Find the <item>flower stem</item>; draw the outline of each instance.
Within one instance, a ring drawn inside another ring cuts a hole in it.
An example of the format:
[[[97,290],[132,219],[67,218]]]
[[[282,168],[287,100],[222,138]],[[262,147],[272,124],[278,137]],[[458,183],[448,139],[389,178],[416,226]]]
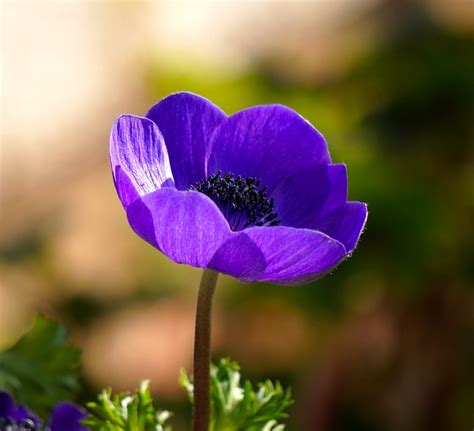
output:
[[[217,283],[218,273],[208,269],[203,271],[200,284],[197,302],[195,326],[194,359],[194,397],[193,420],[193,431],[209,431],[210,417],[210,360],[211,330],[212,300],[215,289]]]

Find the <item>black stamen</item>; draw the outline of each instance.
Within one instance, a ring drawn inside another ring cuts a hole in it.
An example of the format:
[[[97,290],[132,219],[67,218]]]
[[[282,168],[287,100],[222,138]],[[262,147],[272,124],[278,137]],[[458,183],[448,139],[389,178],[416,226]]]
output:
[[[244,178],[240,176],[235,177],[232,173],[228,172],[223,175],[220,171],[211,175],[206,179],[199,181],[190,187],[190,189],[203,193],[213,200],[219,207],[228,221],[231,227],[234,231],[241,230],[248,227],[255,226],[276,226],[280,224],[277,213],[274,210],[274,204],[273,197],[267,197],[267,186],[260,188],[261,180],[254,177]]]

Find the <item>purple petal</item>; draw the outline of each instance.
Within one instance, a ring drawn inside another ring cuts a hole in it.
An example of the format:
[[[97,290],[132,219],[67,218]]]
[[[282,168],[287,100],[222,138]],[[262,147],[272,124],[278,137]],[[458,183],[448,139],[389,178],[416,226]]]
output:
[[[154,191],[172,182],[172,175],[167,150],[161,133],[155,123],[145,118],[129,115],[123,115],[117,119],[111,131],[110,142],[110,157],[113,177],[120,199],[125,207],[138,197]]]
[[[4,418],[8,417],[16,421],[20,421],[24,419],[31,419],[37,426],[40,422],[39,418],[33,413],[25,406],[21,405],[16,406],[15,401],[9,393],[5,391],[0,391],[0,418]]]
[[[24,419],[32,419],[35,423],[39,423],[39,419],[36,416],[36,415],[31,412],[26,406],[22,405],[18,405],[18,406],[11,417],[16,420],[18,421]]]
[[[258,227],[250,228],[241,232],[249,237],[260,250],[265,257],[266,265],[264,272],[256,279],[250,279],[246,281],[266,281],[278,284],[299,284],[311,281],[321,277],[331,270],[346,257],[347,253],[343,245],[337,241],[320,232],[303,229],[298,229],[287,227],[280,226],[276,227]]]
[[[9,417],[16,421],[21,421],[26,419],[30,419],[35,425],[40,425],[42,422],[40,418],[33,412],[23,405],[19,405],[10,413]]]
[[[187,189],[191,185],[206,177],[205,161],[210,138],[216,127],[226,118],[226,114],[216,106],[206,99],[191,93],[181,92],[166,97],[151,108],[146,117],[154,121],[158,126],[163,135],[169,154],[176,187],[181,190]]]
[[[263,256],[259,249],[246,237],[231,231],[227,222],[213,201],[203,194],[192,191],[185,192],[170,188],[163,188],[136,201],[129,206],[127,212],[129,223],[138,235],[158,249],[175,262],[203,268],[209,268],[239,278],[254,276],[262,271],[265,265]]]
[[[325,214],[321,216],[321,218],[316,224],[315,229],[319,230],[343,243],[348,253],[353,251],[362,232],[366,222],[368,213],[366,204],[361,202],[347,202],[346,204],[330,210]]]
[[[221,244],[228,238],[231,232],[228,223],[214,203],[206,196],[200,193],[192,191],[185,192],[170,188],[164,188],[144,196],[139,200],[131,204],[127,211],[129,223],[139,236],[160,250],[175,262],[200,267],[205,267]]]
[[[231,116],[221,124],[214,134],[211,141],[211,149],[208,161],[208,175],[217,171],[228,172],[246,177],[254,176],[263,180],[263,185],[268,186],[270,193],[282,177],[290,177],[304,168],[318,164],[326,164],[330,162],[330,157],[324,137],[308,122],[293,110],[280,105],[269,105],[250,108],[239,112]]]
[[[246,235],[242,231],[237,233],[233,233],[229,239],[221,245],[209,262],[208,267],[222,273],[230,275],[243,280],[258,280],[265,269],[266,265],[265,257],[256,244]]]
[[[54,409],[51,416],[50,425],[51,431],[88,431],[89,428],[81,424],[80,421],[88,415],[85,412],[73,404],[64,402],[57,405]]]
[[[340,163],[333,165],[318,165],[301,171],[290,177],[283,178],[276,187],[272,194],[276,210],[282,225],[300,228],[314,229],[315,222],[320,219],[321,215],[330,209],[345,204],[347,197],[347,178],[346,167]]]
[[[1,393],[0,391],[0,418],[12,417],[12,416],[16,410],[15,403],[11,395],[7,392],[2,391]]]

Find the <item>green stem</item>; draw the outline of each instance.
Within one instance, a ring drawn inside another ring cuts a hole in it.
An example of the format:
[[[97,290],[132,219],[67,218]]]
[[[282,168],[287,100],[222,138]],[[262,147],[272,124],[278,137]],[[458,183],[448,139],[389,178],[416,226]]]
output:
[[[193,431],[209,431],[210,417],[210,360],[211,330],[212,300],[215,289],[217,283],[218,273],[207,269],[203,271],[200,284],[197,302],[195,326],[194,361],[194,397],[193,420]]]

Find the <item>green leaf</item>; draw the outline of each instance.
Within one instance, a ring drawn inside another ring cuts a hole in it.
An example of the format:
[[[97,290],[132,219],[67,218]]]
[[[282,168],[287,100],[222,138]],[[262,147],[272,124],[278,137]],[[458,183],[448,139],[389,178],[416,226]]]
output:
[[[256,390],[249,381],[245,381],[242,386],[239,364],[228,359],[223,359],[216,365],[211,365],[211,400],[212,408],[211,431],[283,431],[285,426],[280,422],[288,417],[286,411],[293,402],[290,389],[284,390],[279,382],[274,383],[268,380],[258,384]],[[181,386],[185,391],[192,403],[193,397],[193,385],[186,371],[182,370],[179,381]]]
[[[37,316],[31,329],[17,343],[7,350],[0,352],[0,387],[11,391],[18,402],[27,405],[41,415],[46,415],[54,404],[60,401],[73,399],[75,393],[79,388],[77,374],[80,357],[80,351],[68,342],[65,328],[59,324],[42,316]]]
[[[149,381],[143,381],[135,393],[125,392],[113,395],[110,388],[103,390],[99,396],[97,402],[91,402],[87,404],[87,408],[89,415],[82,423],[87,426],[93,431],[171,431],[171,427],[165,423],[173,415],[168,411],[155,409],[149,387]]]

